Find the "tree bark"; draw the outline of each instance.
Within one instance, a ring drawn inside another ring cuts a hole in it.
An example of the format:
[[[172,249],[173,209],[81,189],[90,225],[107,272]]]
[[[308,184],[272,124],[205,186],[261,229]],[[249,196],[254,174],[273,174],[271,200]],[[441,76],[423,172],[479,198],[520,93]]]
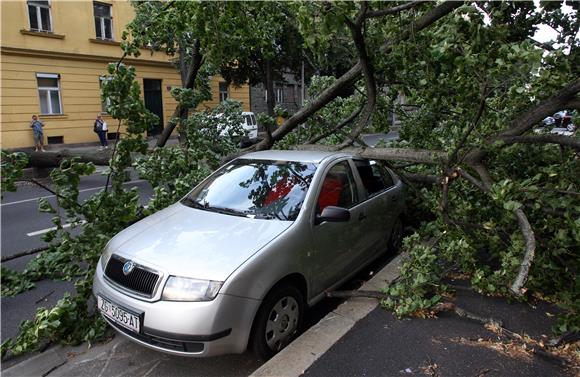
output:
[[[195,81],[197,74],[203,63],[203,56],[200,50],[200,44],[199,39],[195,41],[190,63],[187,67],[185,74],[183,68],[186,67],[184,54],[180,53],[180,63],[182,87],[189,89],[194,89]],[[183,108],[178,104],[172,116],[172,119],[166,126],[158,137],[156,145],[158,147],[164,147],[176,126],[187,118],[189,109]],[[180,119],[177,122],[172,120],[176,118]]]
[[[341,152],[350,153],[356,156],[373,159],[393,161],[401,161],[436,165],[445,163],[447,159],[447,153],[440,151],[405,148],[374,148],[350,147],[341,150]],[[335,147],[333,146],[317,145],[299,145],[294,148],[298,150],[305,150],[334,151]]]
[[[527,144],[543,144],[547,143],[554,144],[571,147],[577,151],[580,151],[580,139],[571,136],[567,136],[552,134],[541,134],[543,135],[523,136],[500,136],[498,139],[506,144],[514,144],[518,143]]]
[[[78,158],[80,162],[90,162],[96,165],[108,165],[112,154],[110,150],[93,151],[80,153],[66,149],[55,152],[48,151],[46,152],[36,152],[22,151],[28,155],[28,165],[32,167],[38,167],[45,168],[58,167],[63,160],[74,157]]]
[[[536,243],[535,236],[527,217],[521,208],[517,208],[514,212],[517,218],[519,227],[525,241],[525,253],[519,268],[519,272],[509,290],[514,294],[520,296],[526,291],[523,288],[528,278],[530,267],[535,255]]]
[[[273,69],[271,60],[267,59],[264,64],[265,64],[265,80],[264,82],[267,95],[266,94],[267,99],[266,103],[267,107],[267,112],[269,116],[273,117],[274,115],[275,99],[274,86],[273,73]]]

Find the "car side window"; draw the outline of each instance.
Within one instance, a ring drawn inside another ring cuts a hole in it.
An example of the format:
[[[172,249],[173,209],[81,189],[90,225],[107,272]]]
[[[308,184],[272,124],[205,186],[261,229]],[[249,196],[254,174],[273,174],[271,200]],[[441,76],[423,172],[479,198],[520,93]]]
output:
[[[317,202],[317,214],[320,214],[325,207],[330,206],[336,206],[346,208],[352,207],[358,200],[358,195],[355,181],[351,170],[348,161],[343,161],[332,166],[326,175],[323,181],[322,186]]]
[[[392,176],[388,170],[385,166],[381,164],[377,164],[381,171],[382,176],[385,184],[385,188],[388,188],[394,186],[394,181]]]
[[[357,160],[354,162],[362,182],[367,192],[368,196],[372,196],[377,193],[394,186],[394,181],[392,176],[382,163],[374,160]]]

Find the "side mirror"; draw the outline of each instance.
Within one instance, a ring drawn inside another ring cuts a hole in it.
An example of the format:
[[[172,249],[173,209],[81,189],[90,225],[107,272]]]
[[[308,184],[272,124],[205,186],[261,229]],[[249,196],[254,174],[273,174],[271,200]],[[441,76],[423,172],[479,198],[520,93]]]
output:
[[[319,224],[325,221],[332,222],[348,222],[350,219],[350,211],[342,207],[330,206],[325,207],[320,215],[316,215],[315,224]]]

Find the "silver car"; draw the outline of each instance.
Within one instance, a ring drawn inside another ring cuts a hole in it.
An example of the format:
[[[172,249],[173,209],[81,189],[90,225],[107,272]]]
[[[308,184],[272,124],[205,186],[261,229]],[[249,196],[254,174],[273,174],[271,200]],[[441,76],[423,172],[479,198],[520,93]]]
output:
[[[338,152],[264,151],[245,155],[225,165],[208,177],[179,202],[136,223],[113,237],[104,250],[96,271],[93,289],[101,313],[111,326],[137,343],[164,352],[186,356],[204,357],[230,353],[242,353],[250,346],[261,358],[268,358],[288,344],[298,333],[305,309],[323,298],[325,292],[339,286],[384,252],[397,248],[401,238],[404,212],[403,184],[398,177],[380,163]]]

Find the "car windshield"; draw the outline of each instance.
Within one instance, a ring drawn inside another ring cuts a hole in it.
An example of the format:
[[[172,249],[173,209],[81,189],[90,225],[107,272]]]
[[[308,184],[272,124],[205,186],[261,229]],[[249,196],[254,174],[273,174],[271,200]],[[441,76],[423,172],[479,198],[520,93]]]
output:
[[[249,159],[237,159],[219,170],[208,180],[194,189],[189,195],[182,200],[183,204],[191,207],[230,215],[264,219],[275,219],[289,221],[295,220],[299,213],[316,168],[316,164],[288,161],[257,160]]]

